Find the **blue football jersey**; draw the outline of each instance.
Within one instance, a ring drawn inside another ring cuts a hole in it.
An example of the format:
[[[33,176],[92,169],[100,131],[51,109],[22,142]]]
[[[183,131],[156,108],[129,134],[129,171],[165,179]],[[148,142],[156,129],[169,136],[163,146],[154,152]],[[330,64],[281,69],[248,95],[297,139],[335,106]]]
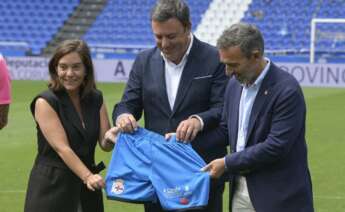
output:
[[[152,165],[152,147],[150,138],[144,130],[139,129],[139,130],[132,134],[121,133],[118,137],[117,142],[113,151],[111,160],[109,164],[106,176],[106,193],[108,198],[117,200],[133,202],[141,202],[154,201],[157,199],[150,177]]]
[[[206,172],[202,172],[200,169],[206,165],[202,158],[195,152],[191,145],[178,142],[174,136],[167,142],[163,136],[156,133],[140,128],[132,134],[121,133],[118,138],[109,166],[106,177],[106,192],[108,199],[112,199],[131,202],[138,202],[157,201],[157,197],[165,210],[177,210],[195,208],[206,206],[208,201],[210,181],[210,175]]]
[[[160,202],[163,208],[167,210],[198,208],[206,206],[208,202],[209,192],[210,178],[208,173],[199,170],[206,165],[202,158],[196,153],[190,144],[181,143],[176,141],[176,137],[174,135],[169,141],[159,142],[153,142],[152,154],[152,173],[150,178]]]

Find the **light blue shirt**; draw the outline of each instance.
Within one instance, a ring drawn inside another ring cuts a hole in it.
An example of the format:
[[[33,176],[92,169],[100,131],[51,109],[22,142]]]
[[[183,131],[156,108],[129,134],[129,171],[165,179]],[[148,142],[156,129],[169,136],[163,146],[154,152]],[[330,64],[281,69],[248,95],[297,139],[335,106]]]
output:
[[[237,138],[236,152],[242,151],[245,148],[248,130],[249,120],[254,102],[257,94],[261,86],[263,80],[266,75],[268,70],[270,66],[270,60],[267,58],[264,59],[268,62],[267,63],[264,69],[260,74],[253,84],[248,86],[244,85],[243,84],[243,88],[240,100],[239,109],[238,133]]]

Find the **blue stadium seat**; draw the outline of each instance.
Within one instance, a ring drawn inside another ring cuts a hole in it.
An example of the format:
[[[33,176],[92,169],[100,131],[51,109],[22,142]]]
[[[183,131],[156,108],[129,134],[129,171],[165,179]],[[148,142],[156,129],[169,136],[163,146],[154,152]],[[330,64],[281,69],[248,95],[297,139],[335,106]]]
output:
[[[310,22],[313,17],[322,18],[344,18],[345,1],[341,0],[333,1],[292,0],[288,1],[271,1],[268,3],[262,0],[253,0],[250,4],[248,9],[245,13],[242,21],[253,23],[259,27],[264,35],[266,42],[266,46],[268,50],[284,48],[285,49],[292,49],[297,51],[301,49],[309,49],[310,29]],[[42,0],[1,0],[0,5],[0,41],[26,41],[31,45],[36,45],[33,49],[37,52],[39,48],[43,48],[62,24],[67,19],[73,8],[77,6],[80,0],[62,0],[58,1]],[[90,43],[107,44],[132,45],[150,45],[154,44],[154,40],[151,30],[149,12],[156,0],[108,0],[107,4],[92,26],[84,36],[85,40]],[[195,30],[201,20],[202,16],[208,8],[211,0],[186,0],[190,6],[193,31]],[[345,41],[328,39],[331,42],[320,42],[321,48],[331,48],[335,51],[344,49]],[[319,28],[322,31],[334,33],[338,31],[345,32],[344,25],[336,24],[325,24]],[[264,15],[262,19],[255,18],[252,13],[258,10],[262,10]]]
[[[309,49],[310,29],[310,22],[313,17],[324,18],[331,18],[344,17],[344,13],[345,1],[302,1],[298,0],[282,1],[272,1],[268,4],[266,4],[261,0],[253,0],[248,10],[245,14],[244,21],[258,25],[268,42],[266,46],[268,50],[283,49],[281,48],[294,49],[297,51],[301,49]],[[341,42],[333,42],[333,44],[329,42],[321,42],[321,46],[324,48],[330,48],[339,49],[339,47]],[[253,12],[261,9],[265,15],[262,21],[258,20],[252,16]],[[337,28],[336,24],[325,24],[322,29],[324,31],[332,31],[335,26]],[[286,30],[284,30],[283,23],[286,22]],[[280,40],[275,40],[275,36]],[[344,33],[345,29],[341,31]]]
[[[72,11],[72,9],[80,2],[77,0],[63,0],[59,1],[41,0],[2,0],[0,3],[0,41],[24,41],[29,43],[35,53],[39,53],[42,49],[52,37],[53,35]]]
[[[94,32],[108,33],[107,28],[112,27],[112,38],[100,36],[96,43],[101,44],[109,44],[110,41],[111,44],[128,45],[150,45],[154,43],[154,40],[152,35],[149,15],[152,6],[155,4],[156,0],[109,0],[107,5],[104,9],[102,14],[99,15],[92,26],[84,36],[84,39],[88,42],[93,42],[96,40],[92,36]],[[195,30],[201,19],[201,15],[206,11],[211,0],[187,0],[187,2],[190,6],[191,10],[191,18],[193,22],[193,30]]]

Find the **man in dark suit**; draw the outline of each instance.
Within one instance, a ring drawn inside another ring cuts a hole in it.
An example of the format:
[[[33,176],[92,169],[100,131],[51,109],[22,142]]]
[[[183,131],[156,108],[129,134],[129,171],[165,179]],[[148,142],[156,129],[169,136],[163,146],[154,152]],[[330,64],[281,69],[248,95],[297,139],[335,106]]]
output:
[[[137,128],[137,122],[144,111],[145,118],[145,128],[163,135],[174,131],[178,140],[190,142],[194,148],[206,162],[226,155],[226,136],[218,143],[203,139],[209,130],[218,127],[221,117],[223,102],[223,95],[227,81],[224,66],[220,61],[218,52],[216,48],[198,40],[191,32],[191,25],[188,6],[181,0],[159,0],[151,12],[151,21],[153,33],[156,41],[156,47],[142,52],[137,57],[132,68],[121,102],[115,105],[113,113],[113,122],[127,132],[131,132]],[[224,180],[212,180],[209,199],[207,208],[200,211],[218,212],[222,211],[222,196],[224,189]],[[163,210],[159,204],[145,203],[145,212],[158,212]]]
[[[216,178],[225,172],[229,173],[231,182],[230,211],[237,212],[313,212],[312,184],[307,161],[307,150],[305,138],[305,127],[306,107],[302,91],[298,83],[293,76],[282,70],[267,58],[264,57],[264,42],[260,31],[254,26],[248,24],[240,23],[232,26],[224,31],[217,43],[221,60],[226,66],[226,72],[231,78],[226,89],[223,116],[222,121],[219,128],[210,134],[215,139],[217,134],[228,135],[231,149],[231,153],[225,157],[213,161],[204,167],[204,171],[209,171],[212,177]]]

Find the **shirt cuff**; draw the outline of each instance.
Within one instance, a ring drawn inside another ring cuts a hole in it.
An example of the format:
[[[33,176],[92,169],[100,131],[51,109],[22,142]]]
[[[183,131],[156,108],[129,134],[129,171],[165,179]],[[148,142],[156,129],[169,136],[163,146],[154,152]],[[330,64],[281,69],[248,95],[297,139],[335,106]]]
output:
[[[202,131],[204,127],[204,123],[201,117],[197,115],[192,115],[188,118],[196,118],[200,121],[201,127],[201,131]]]
[[[228,169],[226,162],[226,155],[224,158],[224,163],[225,171],[229,170]]]
[[[122,117],[126,115],[132,115],[129,113],[123,113],[121,114],[116,118],[115,125],[118,126],[118,120]]]

